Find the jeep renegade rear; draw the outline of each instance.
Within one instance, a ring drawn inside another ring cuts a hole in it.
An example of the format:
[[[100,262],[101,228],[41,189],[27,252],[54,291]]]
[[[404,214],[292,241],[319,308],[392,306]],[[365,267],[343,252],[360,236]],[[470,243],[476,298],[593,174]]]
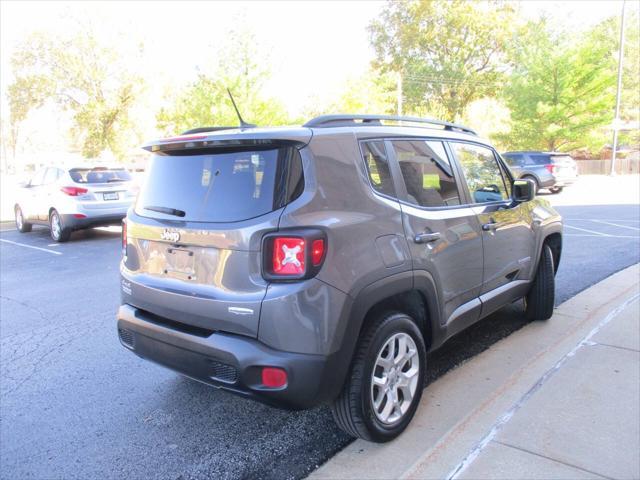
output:
[[[554,303],[554,276],[560,258],[562,229],[559,215],[544,200],[534,199],[534,184],[525,180],[514,181],[497,152],[466,127],[439,121],[400,117],[343,115],[319,117],[298,128],[213,129],[150,143],[144,147],[153,153],[145,184],[123,227],[122,304],[117,314],[120,342],[138,355],[200,381],[277,406],[300,409],[330,403],[337,424],[349,434],[375,441],[388,441],[401,433],[411,420],[421,398],[426,370],[426,355],[451,336],[510,302],[524,298],[529,319],[549,319]]]

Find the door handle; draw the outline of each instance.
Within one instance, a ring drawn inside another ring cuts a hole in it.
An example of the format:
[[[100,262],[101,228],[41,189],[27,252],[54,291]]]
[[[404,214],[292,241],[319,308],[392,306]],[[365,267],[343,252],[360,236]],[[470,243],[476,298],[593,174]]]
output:
[[[426,233],[420,233],[415,235],[414,240],[415,243],[419,244],[424,243],[428,243],[436,241],[440,239],[440,232],[428,233],[424,232]]]
[[[482,225],[482,230],[485,231],[493,231],[497,230],[501,225],[502,227],[502,223],[496,222],[492,220],[488,223]]]

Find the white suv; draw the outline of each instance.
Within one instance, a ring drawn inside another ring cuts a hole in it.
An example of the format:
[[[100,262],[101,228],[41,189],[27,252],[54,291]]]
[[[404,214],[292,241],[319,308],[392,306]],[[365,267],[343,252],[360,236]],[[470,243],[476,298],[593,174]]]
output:
[[[57,242],[63,242],[68,240],[72,231],[99,226],[119,224],[126,215],[128,209],[135,199],[138,187],[134,183],[128,171],[120,167],[111,168],[90,166],[69,168],[45,167],[37,171],[30,181],[21,185],[14,208],[17,229],[23,233],[31,231],[33,223],[49,226],[52,239]]]

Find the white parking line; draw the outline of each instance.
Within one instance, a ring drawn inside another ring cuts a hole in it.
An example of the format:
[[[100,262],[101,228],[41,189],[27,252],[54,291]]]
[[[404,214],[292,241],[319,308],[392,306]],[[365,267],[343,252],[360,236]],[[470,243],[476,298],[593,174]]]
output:
[[[609,222],[598,220],[590,220],[593,222],[623,228],[629,229],[637,231],[640,231],[640,228],[632,226],[625,225],[621,225],[616,223]]]
[[[593,221],[597,222],[602,220],[599,219],[595,219],[577,218],[564,218],[565,221]],[[618,222],[631,222],[640,223],[640,219],[608,219],[609,221]]]
[[[24,244],[4,239],[0,239],[0,242],[4,242],[10,244],[27,248],[29,248],[45,252],[57,255],[62,255],[62,253],[57,251],[47,249],[39,247]]]
[[[597,234],[582,234],[564,233],[564,236],[587,237],[596,237],[600,238],[604,237],[609,238],[635,239],[640,239],[640,236],[628,235],[611,235],[607,234],[605,235],[601,234],[595,235]]]
[[[610,235],[595,231],[587,229],[576,227],[566,224],[564,224],[564,227],[570,228],[581,231],[589,233],[594,234],[601,236],[610,236]]]

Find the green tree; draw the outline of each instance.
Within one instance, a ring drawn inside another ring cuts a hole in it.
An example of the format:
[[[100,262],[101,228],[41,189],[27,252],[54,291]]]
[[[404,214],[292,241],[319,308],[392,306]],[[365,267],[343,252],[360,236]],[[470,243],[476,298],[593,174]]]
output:
[[[429,0],[413,0],[406,2],[390,2],[385,6],[379,19],[373,21],[369,27],[371,41],[376,53],[374,65],[385,71],[401,72],[403,80],[405,110],[415,113],[431,112],[443,116],[448,120],[454,121],[461,115],[468,104],[476,99],[495,94],[497,87],[503,76],[505,56],[515,22],[515,13],[511,4],[503,2],[476,2],[460,0],[447,1]]]
[[[318,115],[339,113],[358,114],[394,114],[397,110],[396,76],[391,73],[382,73],[378,71],[370,70],[363,75],[347,80],[340,90],[338,95],[332,99],[324,100],[317,98],[312,98],[304,111],[302,122]]]
[[[33,34],[16,50],[11,60],[15,80],[8,89],[11,129],[17,133],[20,125],[32,109],[41,108],[47,101],[54,101],[63,108],[72,110],[74,114],[74,132],[82,147],[82,153],[87,157],[96,157],[105,150],[110,150],[118,157],[122,157],[126,149],[129,131],[129,112],[143,86],[141,78],[131,75],[121,60],[123,52],[103,46],[89,30],[74,35],[56,36],[41,32]]]
[[[261,125],[276,125],[288,123],[288,115],[283,105],[275,99],[264,96],[262,91],[265,80],[269,78],[269,72],[264,66],[267,62],[255,50],[255,39],[245,32],[231,32],[227,45],[220,48],[223,55],[219,60],[213,74],[200,73],[195,80],[175,96],[169,99],[169,105],[161,108],[157,116],[158,128],[167,134],[173,134],[197,127],[208,126],[229,126],[238,125],[238,119],[228,96],[227,88],[231,91],[245,122]],[[262,58],[262,63],[256,63],[255,58]]]
[[[513,50],[514,69],[504,93],[507,105],[511,111],[511,131],[503,140],[512,148],[555,150],[567,150],[592,144],[594,131],[612,122],[616,78],[615,33],[611,26],[605,29],[603,24],[579,36],[558,32],[551,32],[546,20],[530,23]]]

